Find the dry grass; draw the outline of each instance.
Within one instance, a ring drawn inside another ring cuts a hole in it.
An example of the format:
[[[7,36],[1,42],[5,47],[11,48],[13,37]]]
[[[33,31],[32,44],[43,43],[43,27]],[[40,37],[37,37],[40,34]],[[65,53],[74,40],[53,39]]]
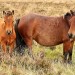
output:
[[[3,55],[1,51],[0,54],[1,55],[0,58],[0,75],[74,75],[75,73],[75,65],[74,65],[75,63],[74,58],[75,56],[73,56],[73,62],[70,66],[70,64],[63,63],[63,58],[61,57],[62,53],[62,52],[59,50],[63,48],[60,46],[59,46],[53,51],[49,51],[52,50],[47,47],[43,47],[37,44],[37,46],[33,45],[34,54],[35,59],[34,60],[28,55],[27,50],[26,48],[25,53],[23,56],[20,56],[18,53],[14,52],[12,57],[9,56],[9,54]],[[41,57],[41,51],[44,55],[41,59],[40,55]],[[51,54],[48,56],[46,55]],[[54,55],[55,57],[52,56]]]
[[[59,3],[70,3],[68,4],[73,3],[75,2],[75,0],[11,0],[13,1],[9,0],[0,0],[0,2],[46,2]]]
[[[15,18],[20,17],[29,13],[36,13],[44,15],[49,15],[47,16],[53,15],[51,16],[63,15],[68,11],[71,9],[75,10],[73,9],[75,9],[75,3],[67,4],[69,3],[62,3],[58,4],[60,3],[46,2],[1,2],[0,5],[0,16],[2,16],[2,11],[5,10],[13,10],[11,9],[15,10]],[[61,9],[62,9],[62,10],[61,11]]]
[[[71,65],[62,63],[63,59],[62,52],[63,48],[62,50],[62,45],[58,46],[53,50],[52,51],[49,47],[45,47],[38,45],[36,42],[33,46],[34,56],[35,56],[35,60],[31,59],[27,54],[27,52],[25,52],[25,54],[26,55],[20,56],[16,53],[15,55],[14,52],[12,58],[10,58],[8,54],[4,56],[1,51],[0,54],[0,75],[75,75],[75,58],[74,60],[75,56],[75,51],[73,53],[73,64]],[[34,1],[30,0],[22,0],[22,3],[21,0],[17,0],[18,1],[14,2],[15,0],[12,0],[12,2],[8,0],[4,2],[1,2],[5,0],[2,0],[0,3],[0,17],[3,17],[2,12],[4,10],[15,10],[15,14],[14,16],[15,20],[17,18],[23,17],[22,16],[27,14],[30,13],[34,13],[50,16],[58,16],[63,15],[68,11],[71,9],[75,10],[75,5],[74,0],[48,0],[48,2],[45,0],[32,0]],[[41,54],[43,53],[43,58],[41,58]],[[73,48],[75,49],[75,47]]]

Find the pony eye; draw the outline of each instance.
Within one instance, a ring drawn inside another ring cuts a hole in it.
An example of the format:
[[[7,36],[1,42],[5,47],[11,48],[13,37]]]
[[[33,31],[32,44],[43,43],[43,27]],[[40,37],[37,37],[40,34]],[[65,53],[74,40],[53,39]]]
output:
[[[11,22],[14,23],[14,22],[15,21]]]
[[[6,23],[5,20],[4,22]]]

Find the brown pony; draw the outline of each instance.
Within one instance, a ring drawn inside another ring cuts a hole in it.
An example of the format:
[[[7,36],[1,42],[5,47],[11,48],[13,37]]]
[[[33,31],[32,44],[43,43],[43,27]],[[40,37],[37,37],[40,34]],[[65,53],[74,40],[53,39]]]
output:
[[[0,41],[1,47],[3,50],[5,54],[7,49],[6,47],[7,45],[10,46],[9,51],[10,55],[11,54],[14,47],[16,36],[14,28],[14,23],[13,25],[14,20],[13,15],[14,15],[14,11],[9,11],[5,12],[7,11],[3,11],[4,19],[0,19]]]
[[[23,16],[20,20],[18,24],[18,31],[21,36],[28,47],[30,51],[31,53],[32,51],[32,41],[33,39],[41,45],[48,46],[55,46],[63,43],[63,49],[64,61],[66,61],[70,62],[72,59],[72,52],[74,40],[73,39],[75,36],[75,16],[73,11],[71,9],[71,11],[67,13],[63,16],[57,17],[52,17],[44,16],[36,14],[29,14],[25,16]]]

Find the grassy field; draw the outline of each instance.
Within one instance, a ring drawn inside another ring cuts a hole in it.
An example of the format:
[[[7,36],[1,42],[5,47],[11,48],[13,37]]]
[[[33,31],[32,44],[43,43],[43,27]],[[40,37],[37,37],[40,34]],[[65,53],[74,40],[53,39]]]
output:
[[[33,46],[33,50],[35,58],[35,60],[31,59],[28,55],[27,53],[27,49],[25,50],[25,54],[23,56],[19,56],[16,52],[13,53],[13,57],[11,59],[8,54],[3,56],[2,51],[0,53],[0,75],[75,75],[75,53],[74,49],[75,51],[75,47],[74,45],[73,52],[73,62],[70,66],[70,64],[64,64],[63,61],[63,46],[62,44],[58,46],[54,47],[54,49],[53,49],[49,47],[47,47],[41,46],[34,41]],[[16,19],[22,17],[22,16],[27,14],[30,13],[35,13],[44,15],[49,16],[58,16],[63,15],[70,10],[70,9],[75,10],[75,1],[73,0],[57,0],[55,1],[51,0],[47,1],[45,0],[37,1],[35,0],[31,1],[27,0],[29,1],[25,1],[23,0],[21,3],[21,0],[17,0],[15,3],[15,0],[12,0],[12,2],[8,0],[4,2],[2,2],[5,0],[3,0],[1,1],[0,2],[0,17],[3,17],[2,11],[5,10],[14,10],[15,12],[14,19]],[[44,57],[42,58],[41,59],[41,55],[42,53]]]

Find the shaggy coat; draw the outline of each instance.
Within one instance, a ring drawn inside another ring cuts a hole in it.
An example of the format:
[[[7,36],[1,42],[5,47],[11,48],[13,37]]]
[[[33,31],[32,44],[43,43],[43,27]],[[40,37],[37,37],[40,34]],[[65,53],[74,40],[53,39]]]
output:
[[[68,61],[71,61],[72,59],[72,54],[73,42],[74,42],[73,39],[74,36],[72,35],[75,34],[71,32],[73,31],[73,32],[75,31],[71,30],[75,28],[74,26],[75,22],[75,16],[73,11],[69,11],[71,12],[65,14],[64,16],[56,17],[52,17],[44,16],[36,14],[29,14],[25,16],[23,16],[20,20],[18,24],[18,31],[21,36],[23,39],[25,43],[28,47],[31,52],[32,48],[32,41],[33,39],[38,43],[41,45],[48,46],[55,46],[60,44],[63,43],[63,49],[64,61],[68,60],[67,59],[67,57],[69,54]],[[72,41],[70,41],[70,37],[72,40]]]
[[[9,46],[9,53],[11,54],[14,48],[16,38],[16,34],[14,28],[13,19],[14,21],[13,16],[12,12],[13,13],[14,12],[9,11],[5,12],[6,11],[3,11],[4,17],[4,19],[0,19],[0,40],[1,48],[2,48],[4,53],[6,53],[7,48],[5,47],[8,46]]]

